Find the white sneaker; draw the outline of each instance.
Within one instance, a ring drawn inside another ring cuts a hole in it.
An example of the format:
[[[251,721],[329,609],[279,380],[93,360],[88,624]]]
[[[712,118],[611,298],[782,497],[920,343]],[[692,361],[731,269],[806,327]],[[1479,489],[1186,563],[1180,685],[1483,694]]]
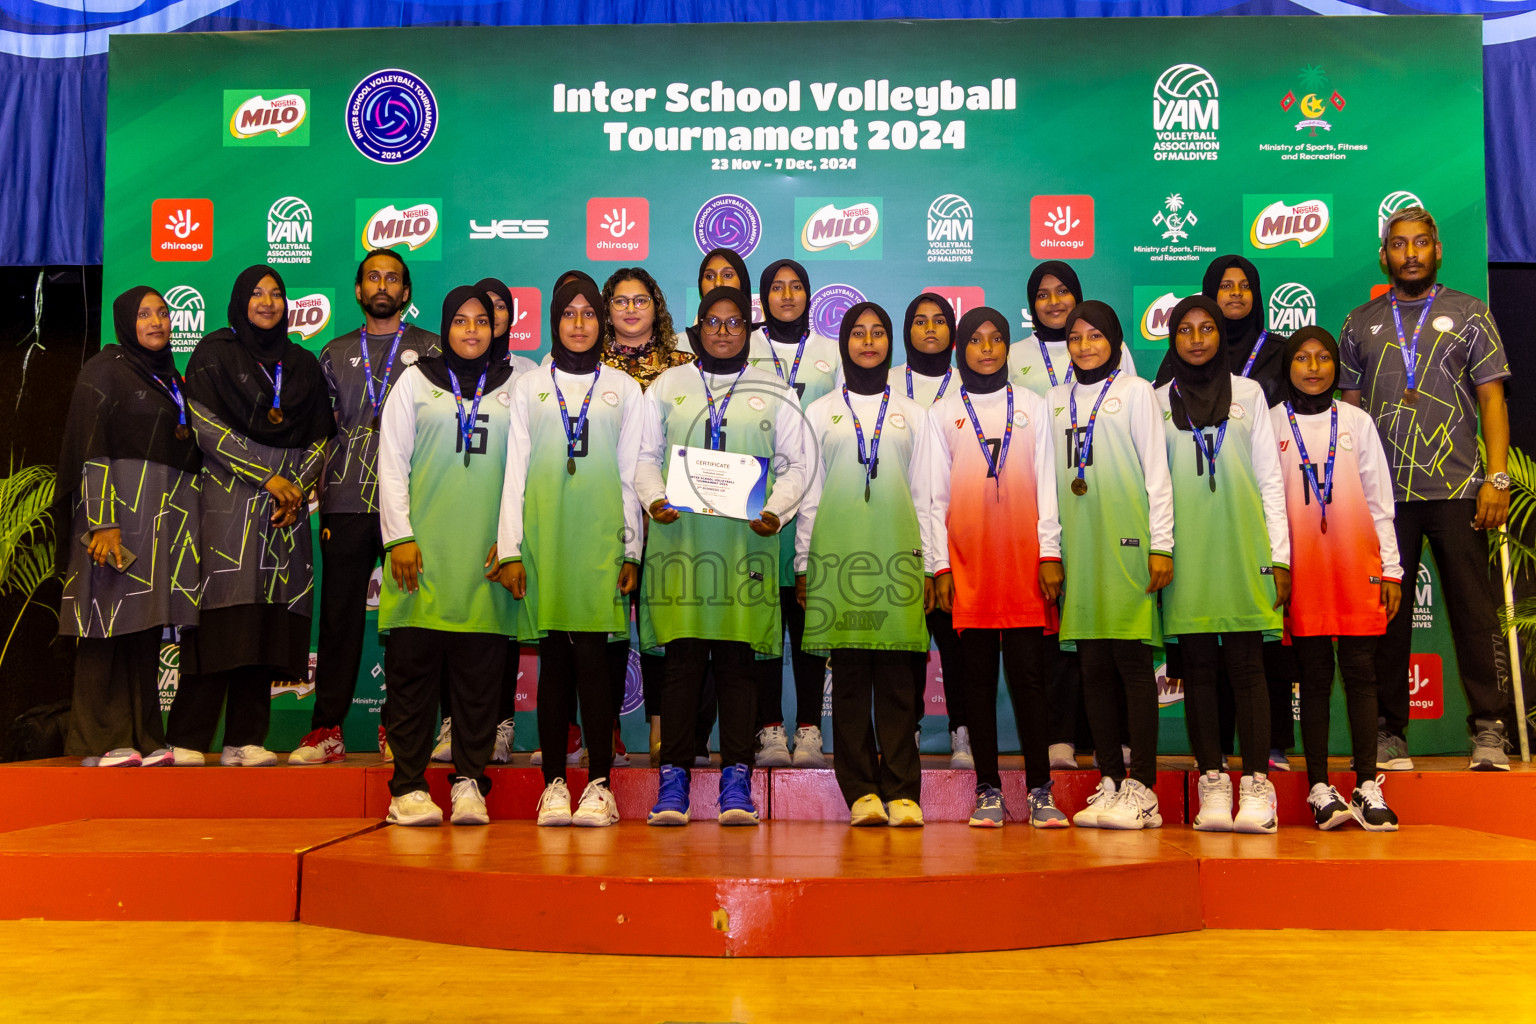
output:
[[[445,717],[442,722],[435,746],[431,754],[432,762],[452,763],[453,759],[451,725],[451,717]]]
[[[514,719],[509,718],[499,723],[496,730],[494,751],[491,759],[492,763],[501,764],[509,764],[514,740],[515,728]]]
[[[1078,768],[1075,756],[1075,746],[1070,743],[1053,743],[1048,746],[1049,768],[1068,770]]]
[[[961,726],[950,732],[952,750],[950,762],[950,769],[974,771],[975,767],[975,762],[970,742],[968,727]]]
[[[1233,795],[1230,777],[1218,771],[1210,771],[1202,774],[1198,782],[1199,808],[1193,826],[1194,830],[1228,832],[1233,830]]]
[[[220,763],[226,766],[276,766],[278,759],[274,753],[259,745],[227,746],[223,747]]]
[[[1350,809],[1337,789],[1326,783],[1318,783],[1311,786],[1306,802],[1314,815],[1315,823],[1320,830],[1333,830],[1354,819]]]
[[[1086,806],[1072,817],[1073,824],[1079,827],[1099,828],[1101,814],[1109,809],[1118,799],[1119,794],[1115,780],[1104,775],[1096,789],[1087,799]]]
[[[432,827],[442,825],[443,814],[426,790],[416,790],[402,796],[392,797],[386,818],[386,823],[404,826],[423,826]]]
[[[569,823],[579,827],[605,827],[619,822],[619,815],[615,801],[608,786],[606,779],[597,779],[588,783],[584,790],[576,811],[570,816]]]
[[[1238,811],[1233,824],[1234,831],[1253,834],[1274,834],[1277,829],[1276,792],[1264,774],[1257,773],[1243,777],[1240,785]]]
[[[772,725],[759,730],[757,736],[759,748],[755,759],[757,767],[789,767],[793,763],[788,746],[786,731],[782,725]]]
[[[453,825],[488,825],[490,820],[483,795],[476,780],[468,778],[461,778],[451,786],[452,809],[451,820]]]
[[[827,763],[823,748],[823,741],[821,731],[818,726],[802,726],[797,729],[794,738],[793,766],[800,768],[827,768]]]
[[[341,730],[338,726],[313,730],[302,739],[300,745],[289,754],[288,764],[298,766],[340,762],[344,760],[346,752]]]
[[[166,747],[162,747],[155,750],[141,759],[141,767],[150,767],[173,766],[175,762],[173,749]]]
[[[569,826],[572,822],[571,803],[570,794],[565,781],[557,778],[546,786],[537,805],[537,825],[547,827]]]
[[[1162,820],[1157,797],[1155,792],[1136,780],[1128,778],[1121,783],[1117,799],[1099,815],[1098,827],[1106,829],[1133,830],[1162,827]]]
[[[174,766],[203,766],[207,763],[204,753],[187,748],[177,747],[171,747]]]
[[[83,758],[82,767],[137,767],[142,765],[142,757],[136,748],[115,748],[102,755]]]

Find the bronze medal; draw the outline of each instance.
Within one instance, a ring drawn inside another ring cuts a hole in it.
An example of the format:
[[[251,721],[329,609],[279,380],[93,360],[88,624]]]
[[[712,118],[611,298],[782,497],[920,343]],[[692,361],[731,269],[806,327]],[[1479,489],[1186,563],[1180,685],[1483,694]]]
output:
[[[178,424],[174,432],[176,440],[183,441],[188,439],[190,435],[189,428],[184,424]]]
[[[376,412],[371,418],[369,424],[369,428],[374,431],[378,431],[380,428],[380,417]]]
[[[1416,406],[1419,396],[1416,388],[1407,388],[1404,394],[1404,402],[1410,406]]]
[[[1086,494],[1089,488],[1086,479],[1080,477],[1073,480],[1070,486],[1072,493],[1077,496],[1082,496]]]
[[[1328,522],[1325,513],[1321,519],[1321,533],[1326,534],[1328,531]]]
[[[284,418],[282,410],[275,406],[270,408],[267,414],[267,418],[269,422],[275,425],[280,425]]]
[[[866,483],[864,491],[864,499],[867,504],[871,499],[871,490],[869,481],[866,478]]]
[[[574,475],[576,471],[576,463],[574,457],[568,457],[566,466],[568,475]]]

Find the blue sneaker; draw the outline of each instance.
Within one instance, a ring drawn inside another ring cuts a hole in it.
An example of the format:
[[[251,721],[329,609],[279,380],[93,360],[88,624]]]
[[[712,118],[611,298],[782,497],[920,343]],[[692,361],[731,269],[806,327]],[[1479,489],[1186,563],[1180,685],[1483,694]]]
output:
[[[1028,804],[1030,811],[1030,824],[1036,828],[1067,828],[1071,826],[1066,816],[1054,803],[1052,792],[1054,781],[1048,781],[1043,785],[1028,792]]]
[[[1003,795],[999,788],[984,785],[977,788],[975,806],[968,822],[970,827],[985,828],[1003,828],[1006,813]]]
[[[726,766],[721,772],[719,790],[719,823],[723,825],[759,825],[759,815],[752,799],[750,788],[750,768],[743,764]]]
[[[688,824],[690,815],[690,780],[688,771],[672,765],[665,765],[660,768],[660,786],[658,799],[648,816],[648,824],[659,826],[679,826]]]

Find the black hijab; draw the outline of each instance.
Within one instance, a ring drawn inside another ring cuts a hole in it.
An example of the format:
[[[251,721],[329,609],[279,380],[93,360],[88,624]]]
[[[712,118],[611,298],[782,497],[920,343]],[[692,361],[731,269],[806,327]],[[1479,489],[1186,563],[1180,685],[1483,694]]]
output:
[[[316,356],[287,339],[286,288],[277,270],[258,264],[243,271],[236,280],[228,308],[230,326],[213,332],[200,340],[189,361],[186,374],[186,393],[238,434],[272,447],[301,448],[333,435],[336,429],[328,391]],[[263,277],[272,276],[284,292],[284,311],[275,327],[263,331],[249,321],[248,308],[252,291]],[[273,424],[268,417],[274,405],[276,364],[282,363],[281,422]]]
[[[1053,260],[1040,263],[1031,272],[1027,281],[1026,292],[1034,338],[1045,341],[1065,341],[1067,328],[1049,328],[1040,323],[1035,307],[1035,297],[1043,277],[1047,275],[1055,276],[1069,289],[1077,304],[1083,303],[1083,290],[1078,277],[1074,270],[1065,262]]]
[[[956,362],[965,390],[972,394],[986,394],[1000,390],[1008,383],[1009,371],[1005,352],[1002,366],[990,375],[981,375],[969,366],[964,352],[971,337],[984,322],[992,322],[1000,332],[1005,351],[1010,341],[1009,320],[992,307],[979,306],[967,311],[962,317],[954,334]]]
[[[697,322],[705,317],[712,306],[721,301],[726,301],[735,305],[742,319],[748,322],[747,328],[743,331],[741,348],[735,355],[721,359],[708,354],[702,343],[696,345],[695,352],[702,369],[708,373],[718,375],[736,374],[746,365],[749,347],[751,303],[743,290],[726,286],[713,289],[701,299],[697,314],[695,328],[699,326]]]
[[[173,355],[169,343],[157,351],[147,349],[139,342],[137,332],[137,315],[143,298],[151,293],[163,299],[159,292],[148,286],[135,286],[114,299],[112,308],[114,329],[117,341],[123,350],[122,354],[134,368],[150,379],[168,380],[177,376]]]
[[[703,292],[703,275],[709,262],[716,257],[721,257],[727,260],[736,272],[739,283],[735,288],[744,293],[750,285],[750,277],[744,261],[735,251],[724,247],[716,247],[705,254],[699,266],[696,282],[701,293]],[[751,310],[749,305],[743,315],[750,320]]]
[[[584,272],[574,268],[565,272],[558,276],[554,285],[552,291],[559,288],[562,282],[565,282],[567,278],[575,278],[589,283],[597,288],[597,283],[591,276]]]
[[[512,325],[513,302],[509,288],[499,279],[487,277],[481,280],[475,286],[486,297],[499,297],[506,306],[508,319],[506,329],[498,334],[494,333],[494,306],[488,306],[486,311],[492,315],[493,333],[491,349],[502,352],[504,361],[510,361],[510,332]]]
[[[477,383],[481,372],[486,371],[486,392],[498,387],[513,373],[507,364],[504,341],[500,349],[494,335],[486,351],[474,359],[465,359],[452,349],[449,339],[453,319],[463,305],[471,299],[478,300],[485,308],[486,313],[493,318],[495,310],[488,303],[488,298],[479,285],[463,285],[453,288],[444,299],[440,323],[441,355],[417,363],[427,378],[439,387],[451,390],[453,386],[449,378],[450,368],[462,392]]]
[[[1285,343],[1283,350],[1287,396],[1297,414],[1310,415],[1328,411],[1334,400],[1334,391],[1338,385],[1339,347],[1334,337],[1326,330],[1317,326],[1306,326],[1295,332]],[[1325,392],[1315,395],[1309,395],[1297,388],[1291,381],[1290,370],[1296,355],[1303,343],[1309,340],[1314,340],[1322,344],[1332,356],[1334,371],[1333,384]]]
[[[1171,312],[1168,322],[1171,371],[1178,390],[1169,389],[1172,420],[1178,430],[1201,430],[1219,425],[1228,419],[1232,400],[1231,375],[1225,354],[1225,325],[1219,308],[1214,301],[1200,294],[1182,299]],[[1218,348],[1214,356],[1203,365],[1193,366],[1178,355],[1175,341],[1178,328],[1185,317],[1196,308],[1204,310],[1215,322],[1218,338]]]
[[[599,289],[593,282],[578,280],[569,281],[554,292],[550,307],[551,352],[553,364],[561,371],[573,374],[591,374],[599,363],[606,344],[606,304]],[[596,343],[584,352],[573,352],[565,346],[560,336],[560,328],[563,312],[578,294],[585,297],[596,313],[598,337]]]
[[[943,297],[931,292],[924,292],[910,302],[904,317],[904,334],[903,339],[907,365],[914,373],[929,377],[942,377],[951,366],[956,345],[956,331],[958,327],[952,305]],[[950,330],[950,348],[940,353],[925,353],[914,347],[912,340],[912,324],[919,305],[926,301],[938,305]]]
[[[1102,332],[1109,343],[1111,350],[1109,358],[1102,365],[1087,371],[1074,363],[1076,380],[1083,385],[1095,384],[1105,379],[1120,366],[1123,346],[1123,330],[1115,312],[1108,304],[1094,300],[1078,303],[1069,314],[1064,327],[1068,335],[1076,321],[1084,320]]]
[[[1225,255],[1214,258],[1205,271],[1202,284],[1202,295],[1216,301],[1221,280],[1226,271],[1235,267],[1243,272],[1249,284],[1253,300],[1251,309],[1245,317],[1235,320],[1220,316],[1225,332],[1227,364],[1232,374],[1241,376],[1245,364],[1264,330],[1264,302],[1258,270],[1253,263],[1240,255]],[[1271,405],[1283,400],[1287,393],[1288,368],[1284,353],[1284,339],[1277,335],[1269,334],[1247,376],[1262,387]]]
[[[764,312],[766,332],[770,340],[788,344],[797,344],[808,334],[810,319],[810,283],[807,273],[801,264],[791,259],[781,259],[770,264],[760,275],[759,288],[759,298]],[[791,321],[779,320],[774,316],[770,299],[771,287],[778,272],[787,267],[796,274],[805,291],[805,306],[799,317]]]
[[[850,336],[857,320],[866,311],[872,311],[878,316],[886,331],[888,343],[892,335],[892,323],[888,314],[880,305],[872,302],[859,302],[850,307],[843,317],[839,334],[839,346],[845,381],[849,392],[866,395],[882,394],[887,385],[892,361],[892,354],[889,343],[886,356],[882,363],[873,368],[862,367],[853,361],[850,354]]]

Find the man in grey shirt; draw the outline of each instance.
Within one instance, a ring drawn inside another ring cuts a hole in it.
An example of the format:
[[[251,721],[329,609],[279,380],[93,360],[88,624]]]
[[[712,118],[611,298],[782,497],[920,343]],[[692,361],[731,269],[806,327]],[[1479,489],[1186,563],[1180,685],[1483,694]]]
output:
[[[1505,471],[1509,430],[1503,382],[1510,377],[1506,354],[1487,305],[1477,298],[1436,283],[1442,251],[1434,218],[1419,206],[1396,212],[1384,228],[1380,259],[1392,289],[1349,313],[1340,335],[1340,385],[1344,400],[1364,407],[1377,423],[1393,472],[1396,533],[1407,587],[1416,579],[1425,539],[1433,551],[1450,620],[1473,736],[1472,770],[1508,770],[1506,724],[1514,723],[1506,646],[1498,625],[1496,589],[1489,573],[1489,548],[1483,531],[1502,527],[1508,516],[1510,479]],[[1406,607],[1389,624],[1375,660],[1380,713],[1378,769],[1412,770],[1407,743],[1412,612]],[[1486,451],[1486,463],[1479,456],[1479,428]]]

